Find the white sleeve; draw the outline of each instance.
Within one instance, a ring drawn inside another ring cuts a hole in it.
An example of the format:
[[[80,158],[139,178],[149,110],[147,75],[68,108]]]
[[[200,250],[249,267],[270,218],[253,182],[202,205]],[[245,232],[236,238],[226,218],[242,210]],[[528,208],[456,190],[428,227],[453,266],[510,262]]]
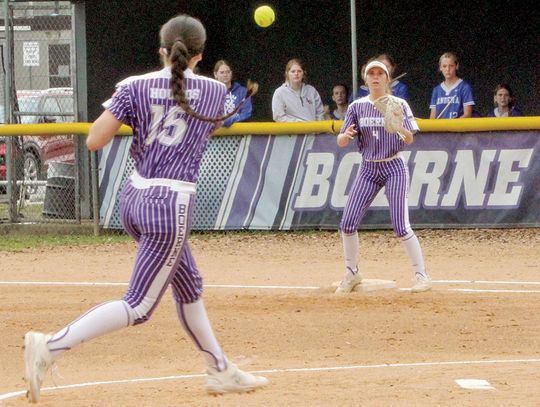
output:
[[[288,121],[287,116],[285,110],[285,104],[281,96],[280,88],[275,90],[272,99],[272,112],[274,121],[279,122]]]
[[[315,90],[315,113],[316,119],[317,121],[324,120],[324,106],[321,98],[319,93]]]

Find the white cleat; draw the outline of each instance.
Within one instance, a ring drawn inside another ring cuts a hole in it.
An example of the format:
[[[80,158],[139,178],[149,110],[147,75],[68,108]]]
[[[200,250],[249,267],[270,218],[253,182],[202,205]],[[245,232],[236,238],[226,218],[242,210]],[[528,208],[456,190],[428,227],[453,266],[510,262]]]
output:
[[[411,292],[414,293],[418,293],[428,291],[432,289],[432,283],[430,278],[429,277],[418,274],[416,276],[416,281],[412,287],[411,288]]]
[[[227,369],[221,372],[213,368],[207,368],[206,390],[208,394],[240,393],[253,391],[268,384],[269,381],[265,377],[257,376],[241,370],[234,364],[228,361]]]
[[[52,336],[37,332],[30,331],[24,336],[25,344],[24,354],[25,364],[25,378],[27,389],[27,398],[30,403],[37,403],[40,398],[40,388],[46,373],[53,363],[53,358],[51,353],[47,347],[47,343]]]
[[[335,292],[337,294],[344,294],[349,293],[358,285],[362,283],[362,275],[358,270],[354,274],[351,269],[347,267],[347,272],[344,279],[340,283]]]

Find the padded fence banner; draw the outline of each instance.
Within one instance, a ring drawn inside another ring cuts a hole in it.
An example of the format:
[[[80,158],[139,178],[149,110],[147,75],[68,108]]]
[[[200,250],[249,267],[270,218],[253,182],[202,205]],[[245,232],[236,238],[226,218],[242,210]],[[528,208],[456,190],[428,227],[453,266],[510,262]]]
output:
[[[363,160],[352,141],[346,149],[337,147],[335,134],[267,136],[228,136],[211,138],[203,160],[197,190],[197,200],[193,230],[258,230],[337,229],[349,191]],[[498,131],[471,133],[420,133],[402,155],[410,171],[409,207],[411,226],[427,228],[460,227],[503,227],[540,226],[540,131]],[[100,178],[101,222],[105,228],[121,228],[119,213],[119,192],[135,166],[128,154],[131,137],[117,137],[100,154]],[[387,201],[383,188],[373,202],[360,228],[391,228]]]

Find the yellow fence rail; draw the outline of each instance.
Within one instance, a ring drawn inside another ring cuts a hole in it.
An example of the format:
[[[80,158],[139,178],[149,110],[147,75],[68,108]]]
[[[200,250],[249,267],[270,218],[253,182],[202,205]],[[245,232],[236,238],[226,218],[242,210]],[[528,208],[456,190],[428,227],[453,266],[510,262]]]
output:
[[[540,130],[540,116],[527,116],[525,117],[495,118],[475,118],[443,120],[417,119],[421,132],[473,132],[496,131],[531,130]],[[328,134],[338,134],[344,121],[327,120],[314,122],[255,122],[235,123],[231,127],[218,129],[213,135],[220,136],[254,134],[266,135],[270,134],[281,135],[321,133]],[[43,124],[10,124],[0,125],[0,136],[37,135],[78,134],[83,135],[87,134],[92,123],[45,123]],[[131,135],[132,131],[130,127],[123,125],[117,135]]]

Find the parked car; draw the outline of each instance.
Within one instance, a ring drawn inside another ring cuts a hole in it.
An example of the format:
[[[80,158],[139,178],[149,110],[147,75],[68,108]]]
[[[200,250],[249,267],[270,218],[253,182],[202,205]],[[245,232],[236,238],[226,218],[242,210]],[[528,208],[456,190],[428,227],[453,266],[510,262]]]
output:
[[[6,178],[6,163],[5,161],[6,147],[2,140],[0,140],[0,180],[5,180]],[[0,186],[0,191],[2,190],[2,186]]]
[[[22,178],[26,181],[32,181],[43,180],[47,178],[47,172],[50,162],[56,161],[64,163],[74,163],[74,147],[73,136],[67,135],[52,136],[48,135],[38,136],[23,135],[17,138],[15,155],[23,164],[23,168],[18,178]],[[18,109],[16,115],[22,124],[72,122],[74,120],[73,111],[74,101],[72,88],[52,88],[44,90],[17,91]],[[0,180],[6,180],[5,156],[6,152],[5,139],[0,139]],[[26,187],[26,195],[37,192],[37,185],[29,182]]]

